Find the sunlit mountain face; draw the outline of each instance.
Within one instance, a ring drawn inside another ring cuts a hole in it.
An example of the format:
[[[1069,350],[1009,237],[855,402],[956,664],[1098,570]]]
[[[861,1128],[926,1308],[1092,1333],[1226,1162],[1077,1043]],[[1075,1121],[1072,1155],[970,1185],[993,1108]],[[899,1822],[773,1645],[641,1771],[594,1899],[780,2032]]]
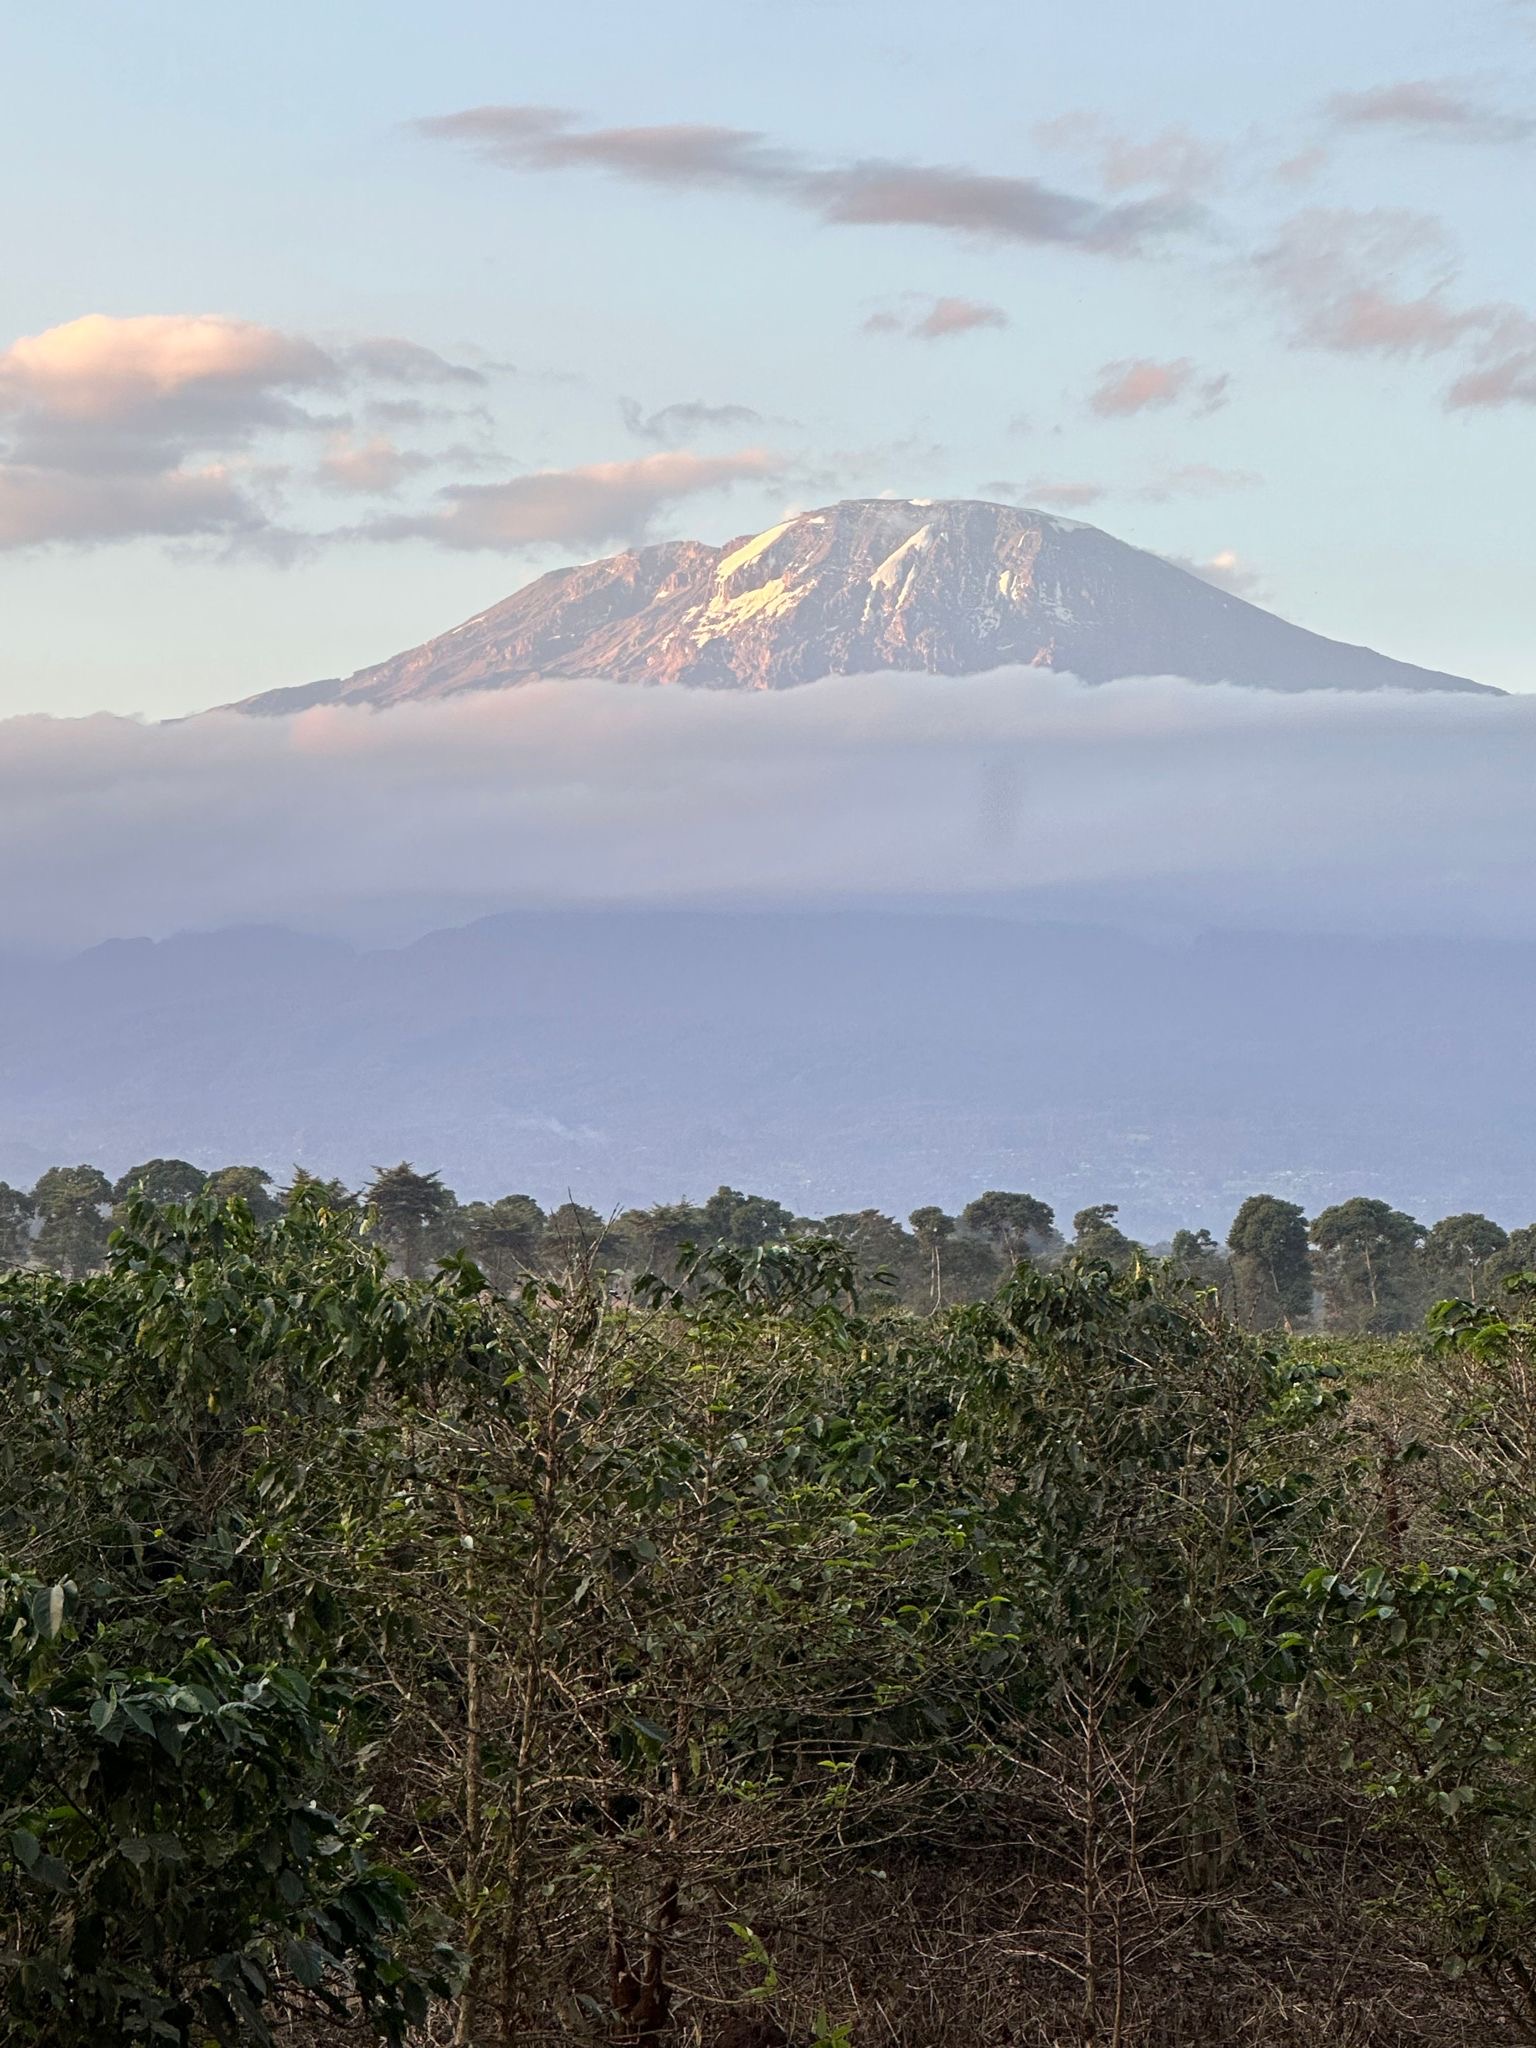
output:
[[[1485,686],[1313,634],[1093,526],[986,501],[848,500],[715,547],[693,541],[669,542],[549,574],[449,632],[350,677],[264,693],[242,708],[279,714],[323,702],[354,702],[383,707],[554,677],[597,677],[625,683],[769,691],[832,675],[892,670],[954,677],[1008,666],[1068,672],[1090,682],[1157,674],[1276,690],[1482,690]]]

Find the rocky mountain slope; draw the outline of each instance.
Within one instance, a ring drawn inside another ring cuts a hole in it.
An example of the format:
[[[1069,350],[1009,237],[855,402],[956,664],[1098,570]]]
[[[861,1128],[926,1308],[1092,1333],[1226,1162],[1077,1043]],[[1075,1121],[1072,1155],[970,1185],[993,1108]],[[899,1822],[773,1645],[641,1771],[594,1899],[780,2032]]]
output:
[[[1052,668],[1096,683],[1126,676],[1164,674],[1280,690],[1478,690],[1484,686],[1308,632],[1096,528],[1035,511],[977,501],[854,500],[809,513],[718,548],[691,541],[663,543],[547,575],[450,632],[350,677],[265,693],[240,708],[278,714],[325,702],[357,702],[382,707],[553,677],[599,677],[625,683],[770,690],[831,675],[896,669],[959,676],[1007,666]]]

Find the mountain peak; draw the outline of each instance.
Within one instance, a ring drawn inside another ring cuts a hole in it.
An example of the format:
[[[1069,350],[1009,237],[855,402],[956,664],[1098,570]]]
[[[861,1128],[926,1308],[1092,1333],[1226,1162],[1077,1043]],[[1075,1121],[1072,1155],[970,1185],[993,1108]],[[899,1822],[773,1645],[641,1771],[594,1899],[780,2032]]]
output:
[[[1004,667],[1054,669],[1097,683],[1136,675],[1166,675],[1279,690],[1481,690],[1486,687],[1312,634],[1090,525],[1039,511],[984,500],[854,499],[802,513],[716,548],[696,541],[663,542],[546,575],[446,634],[348,678],[267,693],[239,707],[252,712],[288,712],[321,702],[355,702],[381,707],[562,676],[715,688],[775,689],[832,675],[898,670],[956,677]]]

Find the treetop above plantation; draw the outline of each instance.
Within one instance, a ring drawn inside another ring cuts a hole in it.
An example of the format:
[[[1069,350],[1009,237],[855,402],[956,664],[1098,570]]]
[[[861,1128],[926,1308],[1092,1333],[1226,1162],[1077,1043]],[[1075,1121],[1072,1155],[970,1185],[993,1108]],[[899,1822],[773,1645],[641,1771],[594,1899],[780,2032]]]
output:
[[[1207,1228],[1180,1230],[1166,1246],[1139,1245],[1120,1226],[1118,1204],[1101,1202],[1076,1211],[1070,1240],[1062,1239],[1051,1204],[1029,1193],[992,1189],[951,1212],[936,1204],[919,1205],[904,1222],[875,1208],[804,1217],[776,1199],[723,1185],[702,1202],[668,1201],[607,1215],[571,1198],[547,1210],[527,1192],[462,1203],[437,1171],[402,1161],[379,1169],[360,1190],[296,1167],[281,1189],[266,1170],[246,1164],[205,1170],[169,1156],[148,1161],[111,1181],[92,1165],[49,1169],[29,1191],[0,1184],[0,1268],[37,1266],[78,1277],[101,1267],[114,1224],[137,1195],[165,1205],[197,1197],[240,1201],[260,1223],[303,1201],[351,1218],[408,1278],[424,1278],[442,1258],[466,1253],[493,1287],[503,1292],[574,1267],[608,1273],[619,1288],[647,1273],[674,1280],[690,1255],[719,1244],[747,1250],[800,1235],[824,1235],[847,1246],[868,1296],[925,1311],[986,1297],[1018,1263],[1049,1270],[1068,1258],[1103,1262],[1122,1273],[1168,1258],[1179,1272],[1216,1292],[1227,1311],[1248,1329],[1388,1333],[1414,1327],[1432,1301],[1448,1294],[1487,1299],[1508,1275],[1536,1268],[1536,1224],[1511,1231],[1477,1212],[1461,1212],[1426,1227],[1380,1198],[1361,1197],[1326,1208],[1310,1224],[1298,1203],[1270,1194],[1249,1195],[1239,1206],[1222,1244]]]

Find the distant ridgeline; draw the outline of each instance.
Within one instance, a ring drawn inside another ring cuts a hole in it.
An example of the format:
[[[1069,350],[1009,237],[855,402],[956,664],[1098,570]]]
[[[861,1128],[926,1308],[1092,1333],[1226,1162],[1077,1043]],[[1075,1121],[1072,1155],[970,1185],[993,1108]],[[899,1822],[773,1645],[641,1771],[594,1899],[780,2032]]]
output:
[[[775,1199],[722,1186],[704,1203],[668,1202],[607,1217],[572,1200],[548,1211],[526,1193],[462,1204],[437,1174],[401,1161],[356,1190],[299,1170],[281,1190],[263,1168],[240,1164],[207,1172],[183,1160],[157,1157],[112,1180],[92,1165],[51,1168],[27,1191],[0,1182],[0,1264],[81,1276],[103,1265],[115,1222],[137,1195],[164,1207],[206,1198],[243,1203],[259,1223],[277,1217],[301,1193],[318,1199],[382,1245],[405,1277],[422,1278],[440,1261],[467,1256],[496,1290],[512,1293],[530,1278],[594,1272],[622,1292],[647,1275],[675,1284],[702,1255],[720,1246],[746,1253],[789,1241],[828,1240],[846,1249],[863,1296],[924,1312],[989,1295],[1020,1264],[1043,1270],[1087,1261],[1124,1273],[1160,1262],[1216,1293],[1227,1311],[1247,1328],[1389,1333],[1416,1327],[1430,1304],[1447,1296],[1494,1299],[1506,1280],[1536,1269],[1536,1223],[1510,1231],[1479,1212],[1463,1212],[1426,1225],[1380,1199],[1362,1196],[1332,1204],[1309,1220],[1297,1204],[1263,1193],[1242,1202],[1222,1243],[1207,1230],[1180,1229],[1166,1244],[1140,1245],[1121,1230],[1115,1204],[1090,1205],[1074,1214],[1067,1237],[1048,1202],[1028,1193],[988,1190],[951,1215],[936,1205],[918,1206],[904,1222],[871,1207],[818,1217],[799,1216]]]

